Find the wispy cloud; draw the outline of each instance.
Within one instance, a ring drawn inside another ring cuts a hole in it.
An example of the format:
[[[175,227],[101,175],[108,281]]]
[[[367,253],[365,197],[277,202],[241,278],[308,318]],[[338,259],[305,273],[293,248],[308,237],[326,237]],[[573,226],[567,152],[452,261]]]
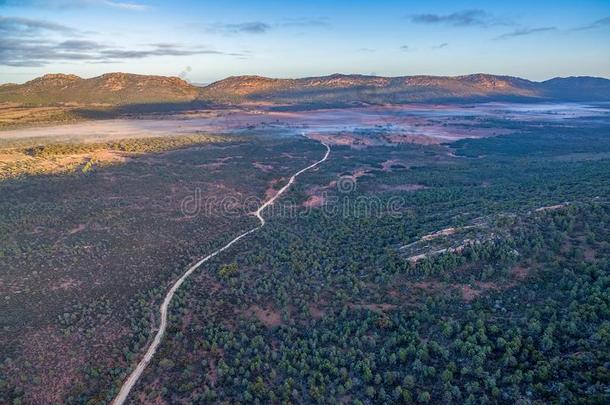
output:
[[[84,40],[67,40],[56,44],[57,48],[65,50],[74,51],[82,51],[86,50],[87,51],[103,49],[106,47],[99,43],[94,41]]]
[[[158,56],[186,56],[210,54],[221,55],[241,56],[241,54],[224,52],[200,47],[187,48],[177,44],[163,43],[155,43],[146,45],[138,49],[127,49],[90,40],[86,36],[73,28],[47,21],[12,17],[0,17],[0,34],[3,38],[0,42],[0,65],[11,66],[26,66],[35,67],[44,66],[52,62],[81,61],[95,63],[118,63],[128,59],[137,59]]]
[[[407,16],[411,22],[421,24],[444,24],[459,27],[469,27],[473,26],[486,27],[498,25],[507,25],[509,22],[480,9],[471,9],[454,12],[450,14],[434,14],[430,13],[422,14],[418,14]]]
[[[110,47],[98,43],[87,41],[66,41],[58,43],[43,41],[16,39],[10,39],[0,42],[0,65],[11,66],[22,66],[37,67],[44,66],[52,62],[80,61],[96,63],[119,63],[125,60],[164,56],[222,55],[241,56],[236,53],[227,53],[215,50],[202,48],[192,49],[178,46],[172,47],[146,47],[142,49],[125,49]]]
[[[10,35],[35,35],[43,31],[62,33],[67,33],[74,32],[77,31],[67,26],[43,20],[36,20],[27,18],[15,17],[10,17],[0,16],[0,32],[3,36]]]
[[[431,48],[434,49],[441,49],[446,47],[450,44],[446,42],[442,42],[444,43],[441,43],[437,45],[432,46]]]
[[[279,29],[300,28],[331,28],[330,22],[324,18],[287,18],[274,22],[254,21],[235,23],[217,23],[206,26],[208,32],[222,33],[227,34],[264,34],[270,31]],[[191,24],[190,27],[198,27],[198,24]]]
[[[297,27],[301,28],[312,27],[329,28],[331,25],[327,18],[286,18],[277,24],[284,27]]]
[[[252,21],[250,22],[237,23],[223,24],[214,24],[208,27],[208,30],[214,32],[219,32],[233,34],[238,34],[242,33],[249,34],[263,34],[267,32],[273,28],[270,24],[260,21]]]
[[[222,55],[228,54],[220,51],[206,49],[187,49],[176,46],[174,47],[154,47],[150,49],[137,50],[127,49],[129,50],[119,49],[106,49],[99,52],[99,57],[103,59],[112,59],[116,60],[127,59],[137,59],[155,56],[186,56],[207,54]],[[238,54],[230,54],[234,56]]]
[[[21,67],[22,66],[36,67],[43,66],[52,61],[62,60],[66,61],[83,60],[90,58],[89,54],[78,51],[75,52],[61,48],[51,42],[40,40],[5,38],[0,44],[0,65]]]
[[[532,28],[523,28],[512,31],[501,35],[493,39],[500,40],[507,39],[515,37],[524,36],[530,35],[543,32],[554,31],[558,28],[555,27],[536,27]]]
[[[412,51],[414,49],[408,45],[401,45],[399,49],[404,52]]]
[[[147,10],[151,8],[149,5],[139,2],[108,0],[0,0],[0,6],[21,7],[29,7],[59,9],[81,8],[95,6],[105,6],[119,9],[137,11]]]
[[[357,49],[358,52],[367,53],[372,53],[376,52],[376,50],[372,48],[369,48],[364,47]]]
[[[111,7],[127,10],[140,11],[149,10],[150,6],[143,4],[138,3],[122,2],[106,0],[102,3]]]
[[[575,28],[575,30],[587,30],[601,28],[606,27],[610,27],[610,17],[606,17],[601,19],[597,20],[590,24],[583,26]]]

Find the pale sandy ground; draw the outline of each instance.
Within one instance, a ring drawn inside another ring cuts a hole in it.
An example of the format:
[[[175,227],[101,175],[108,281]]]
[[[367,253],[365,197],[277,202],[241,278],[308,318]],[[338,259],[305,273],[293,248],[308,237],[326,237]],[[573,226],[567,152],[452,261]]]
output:
[[[488,103],[468,106],[428,105],[386,106],[375,106],[346,109],[293,112],[276,112],[265,110],[238,110],[204,111],[179,115],[172,115],[150,118],[102,120],[56,126],[0,131],[0,139],[34,137],[80,137],[92,140],[152,136],[191,134],[198,132],[211,133],[224,133],[249,129],[275,128],[292,130],[296,133],[334,133],[373,129],[382,129],[403,135],[432,137],[441,140],[452,140],[470,137],[497,135],[507,132],[501,128],[479,128],[470,120],[474,116],[482,118],[499,118],[524,122],[535,121],[569,121],[570,119],[608,115],[608,109],[576,103],[554,104],[525,104]]]

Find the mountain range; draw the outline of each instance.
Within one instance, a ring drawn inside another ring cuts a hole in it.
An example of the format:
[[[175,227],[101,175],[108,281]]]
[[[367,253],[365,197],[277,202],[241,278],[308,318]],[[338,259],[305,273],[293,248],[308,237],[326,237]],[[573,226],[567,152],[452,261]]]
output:
[[[576,77],[558,78],[537,82],[515,77],[481,74],[450,77],[442,76],[422,76],[382,77],[376,76],[335,74],[328,76],[293,79],[275,79],[257,76],[236,76],[227,78],[202,87],[193,85],[177,77],[153,76],[122,73],[109,73],[97,77],[86,79],[74,75],[58,74],[49,74],[21,84],[5,84],[0,86],[0,103],[16,103],[28,105],[62,105],[119,106],[145,104],[202,102],[208,104],[290,104],[332,106],[374,104],[392,104],[438,102],[521,101],[610,101],[610,80],[596,77]]]

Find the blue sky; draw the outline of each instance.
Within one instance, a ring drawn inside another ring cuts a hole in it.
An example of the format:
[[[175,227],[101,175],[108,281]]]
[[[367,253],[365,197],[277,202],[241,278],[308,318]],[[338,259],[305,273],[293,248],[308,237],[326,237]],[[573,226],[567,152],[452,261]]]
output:
[[[64,0],[0,0],[0,82],[22,82],[49,72],[73,73],[86,78],[113,71],[181,76],[192,82],[206,83],[232,75],[253,74],[276,77],[297,77],[323,75],[339,72],[394,76],[419,74],[456,75],[479,72],[514,75],[536,80],[544,80],[555,76],[588,75],[610,77],[610,1],[512,1],[507,3],[443,1],[253,1]]]

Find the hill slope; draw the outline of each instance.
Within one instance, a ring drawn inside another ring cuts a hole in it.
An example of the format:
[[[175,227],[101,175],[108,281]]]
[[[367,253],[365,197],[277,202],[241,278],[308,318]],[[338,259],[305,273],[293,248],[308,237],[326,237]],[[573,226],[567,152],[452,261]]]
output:
[[[606,101],[610,100],[610,80],[602,78],[592,77],[569,77],[565,78],[555,78],[545,81],[540,84],[543,89],[545,96],[556,99],[585,100],[595,100]]]
[[[0,102],[13,102],[37,105],[72,104],[89,104],[123,105],[132,104],[170,102],[185,102],[195,100],[200,92],[197,88],[176,77],[152,76],[121,73],[110,73],[88,79],[84,79],[74,75],[50,74],[35,79],[20,85],[11,84],[0,87]]]
[[[412,76],[389,78],[372,76],[335,74],[330,76],[295,79],[271,79],[254,76],[233,77],[211,84],[202,90],[203,97],[211,100],[222,101],[263,101],[289,103],[294,102],[397,103],[432,101],[455,99],[496,98],[510,97],[515,98],[534,97],[538,96],[534,83],[526,80],[504,76],[476,75],[454,77]]]
[[[384,103],[490,101],[565,100],[610,100],[610,80],[599,78],[583,77],[557,78],[543,82],[535,82],[515,77],[480,74],[453,77],[425,76],[408,76],[391,78],[371,76],[334,74],[330,76],[295,79],[272,79],[255,76],[231,77],[209,85],[202,90],[202,97],[208,100],[218,102],[252,102],[299,103]]]
[[[232,103],[262,103],[338,105],[431,102],[518,101],[610,101],[610,80],[590,77],[556,78],[542,82],[535,82],[515,77],[480,74],[453,77],[435,76],[418,76],[386,77],[338,74],[327,76],[296,79],[275,79],[256,76],[244,76],[230,77],[203,87],[196,87],[176,77],[149,76],[121,73],[109,73],[98,77],[83,79],[75,75],[49,74],[20,85],[8,84],[0,86],[0,102],[12,102],[36,105],[78,104],[115,106],[137,104],[170,103],[183,103],[197,100],[219,104]]]

